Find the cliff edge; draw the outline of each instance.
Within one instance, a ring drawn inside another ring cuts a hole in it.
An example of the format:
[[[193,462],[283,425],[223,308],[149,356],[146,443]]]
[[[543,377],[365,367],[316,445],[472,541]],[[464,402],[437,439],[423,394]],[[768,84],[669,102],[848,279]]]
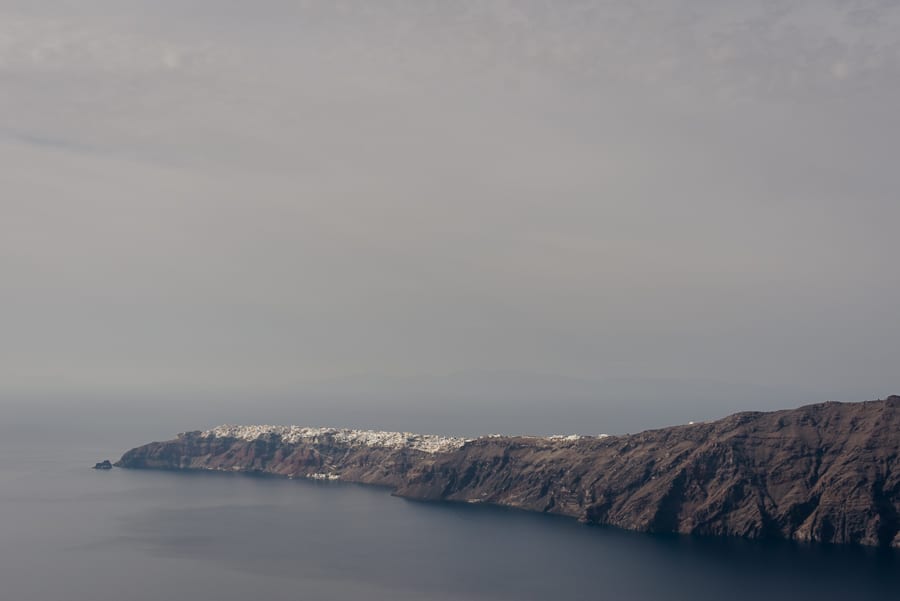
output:
[[[587,523],[606,524],[637,531],[784,539],[900,548],[900,395],[856,404],[831,402],[782,411],[739,413],[714,422],[669,427],[632,435],[600,437],[485,437],[471,440],[405,433],[273,426],[229,426],[182,434],[172,441],[150,443],[126,452],[116,466],[127,468],[240,471],[319,479],[331,479],[388,486],[399,496],[422,500],[486,503],[575,517]]]

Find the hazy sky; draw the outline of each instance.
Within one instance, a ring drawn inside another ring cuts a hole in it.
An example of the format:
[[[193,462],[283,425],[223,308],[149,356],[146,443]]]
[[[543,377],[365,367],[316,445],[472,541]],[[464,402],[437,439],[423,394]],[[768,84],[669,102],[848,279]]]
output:
[[[900,391],[900,3],[890,0],[470,0],[310,1],[290,0],[0,0],[0,398],[34,395],[287,396],[312,382],[361,375],[403,378],[466,372],[540,373],[590,379],[709,380],[858,400]]]

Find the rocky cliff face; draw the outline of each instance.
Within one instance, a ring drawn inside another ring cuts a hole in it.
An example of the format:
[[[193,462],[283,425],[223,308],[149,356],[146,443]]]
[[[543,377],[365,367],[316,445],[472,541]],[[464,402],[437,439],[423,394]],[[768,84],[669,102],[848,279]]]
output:
[[[861,403],[828,403],[769,413],[740,413],[715,422],[671,427],[628,436],[548,438],[522,437],[489,437],[466,441],[404,434],[261,427],[182,433],[176,440],[146,445],[127,452],[117,465],[130,468],[201,469],[260,472],[287,476],[342,480],[390,486],[400,496],[416,499],[488,503],[575,517],[588,523],[607,524],[638,531],[722,535],[900,547],[900,397]]]
[[[175,440],[151,443],[125,453],[116,466],[129,468],[234,471],[328,480],[339,480],[395,487],[402,485],[411,469],[415,467],[422,469],[439,455],[460,448],[466,442],[461,439],[426,436],[402,433],[267,426],[250,426],[244,427],[222,426],[205,432],[198,431],[179,434]]]

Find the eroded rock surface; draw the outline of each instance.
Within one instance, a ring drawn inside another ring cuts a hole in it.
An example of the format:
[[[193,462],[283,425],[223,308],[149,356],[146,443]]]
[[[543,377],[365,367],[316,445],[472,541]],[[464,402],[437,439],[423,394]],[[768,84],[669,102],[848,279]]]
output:
[[[173,441],[153,443],[128,451],[116,465],[129,468],[228,470],[366,483],[392,487],[397,495],[415,499],[487,503],[575,517],[589,523],[606,524],[637,531],[690,533],[900,547],[900,396],[860,403],[824,403],[786,411],[741,413],[713,422],[670,427],[626,436],[592,437],[486,437],[473,440],[366,431],[265,426],[228,427],[182,434]]]

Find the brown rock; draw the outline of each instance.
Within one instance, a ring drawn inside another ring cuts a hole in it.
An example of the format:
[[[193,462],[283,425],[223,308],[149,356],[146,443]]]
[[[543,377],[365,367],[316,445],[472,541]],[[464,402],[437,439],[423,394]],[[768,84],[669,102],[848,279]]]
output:
[[[316,474],[339,474],[341,480],[391,486],[399,496],[417,499],[488,503],[575,517],[589,523],[607,524],[631,530],[733,536],[900,547],[900,396],[862,403],[824,403],[787,411],[740,413],[715,422],[670,427],[633,435],[569,440],[526,437],[490,437],[470,441],[457,450],[432,454],[408,448],[360,447],[284,443],[277,437],[251,441],[203,437],[197,432],[180,435],[177,440],[143,446],[126,453],[117,465],[134,468],[201,469],[261,472],[295,477]]]

